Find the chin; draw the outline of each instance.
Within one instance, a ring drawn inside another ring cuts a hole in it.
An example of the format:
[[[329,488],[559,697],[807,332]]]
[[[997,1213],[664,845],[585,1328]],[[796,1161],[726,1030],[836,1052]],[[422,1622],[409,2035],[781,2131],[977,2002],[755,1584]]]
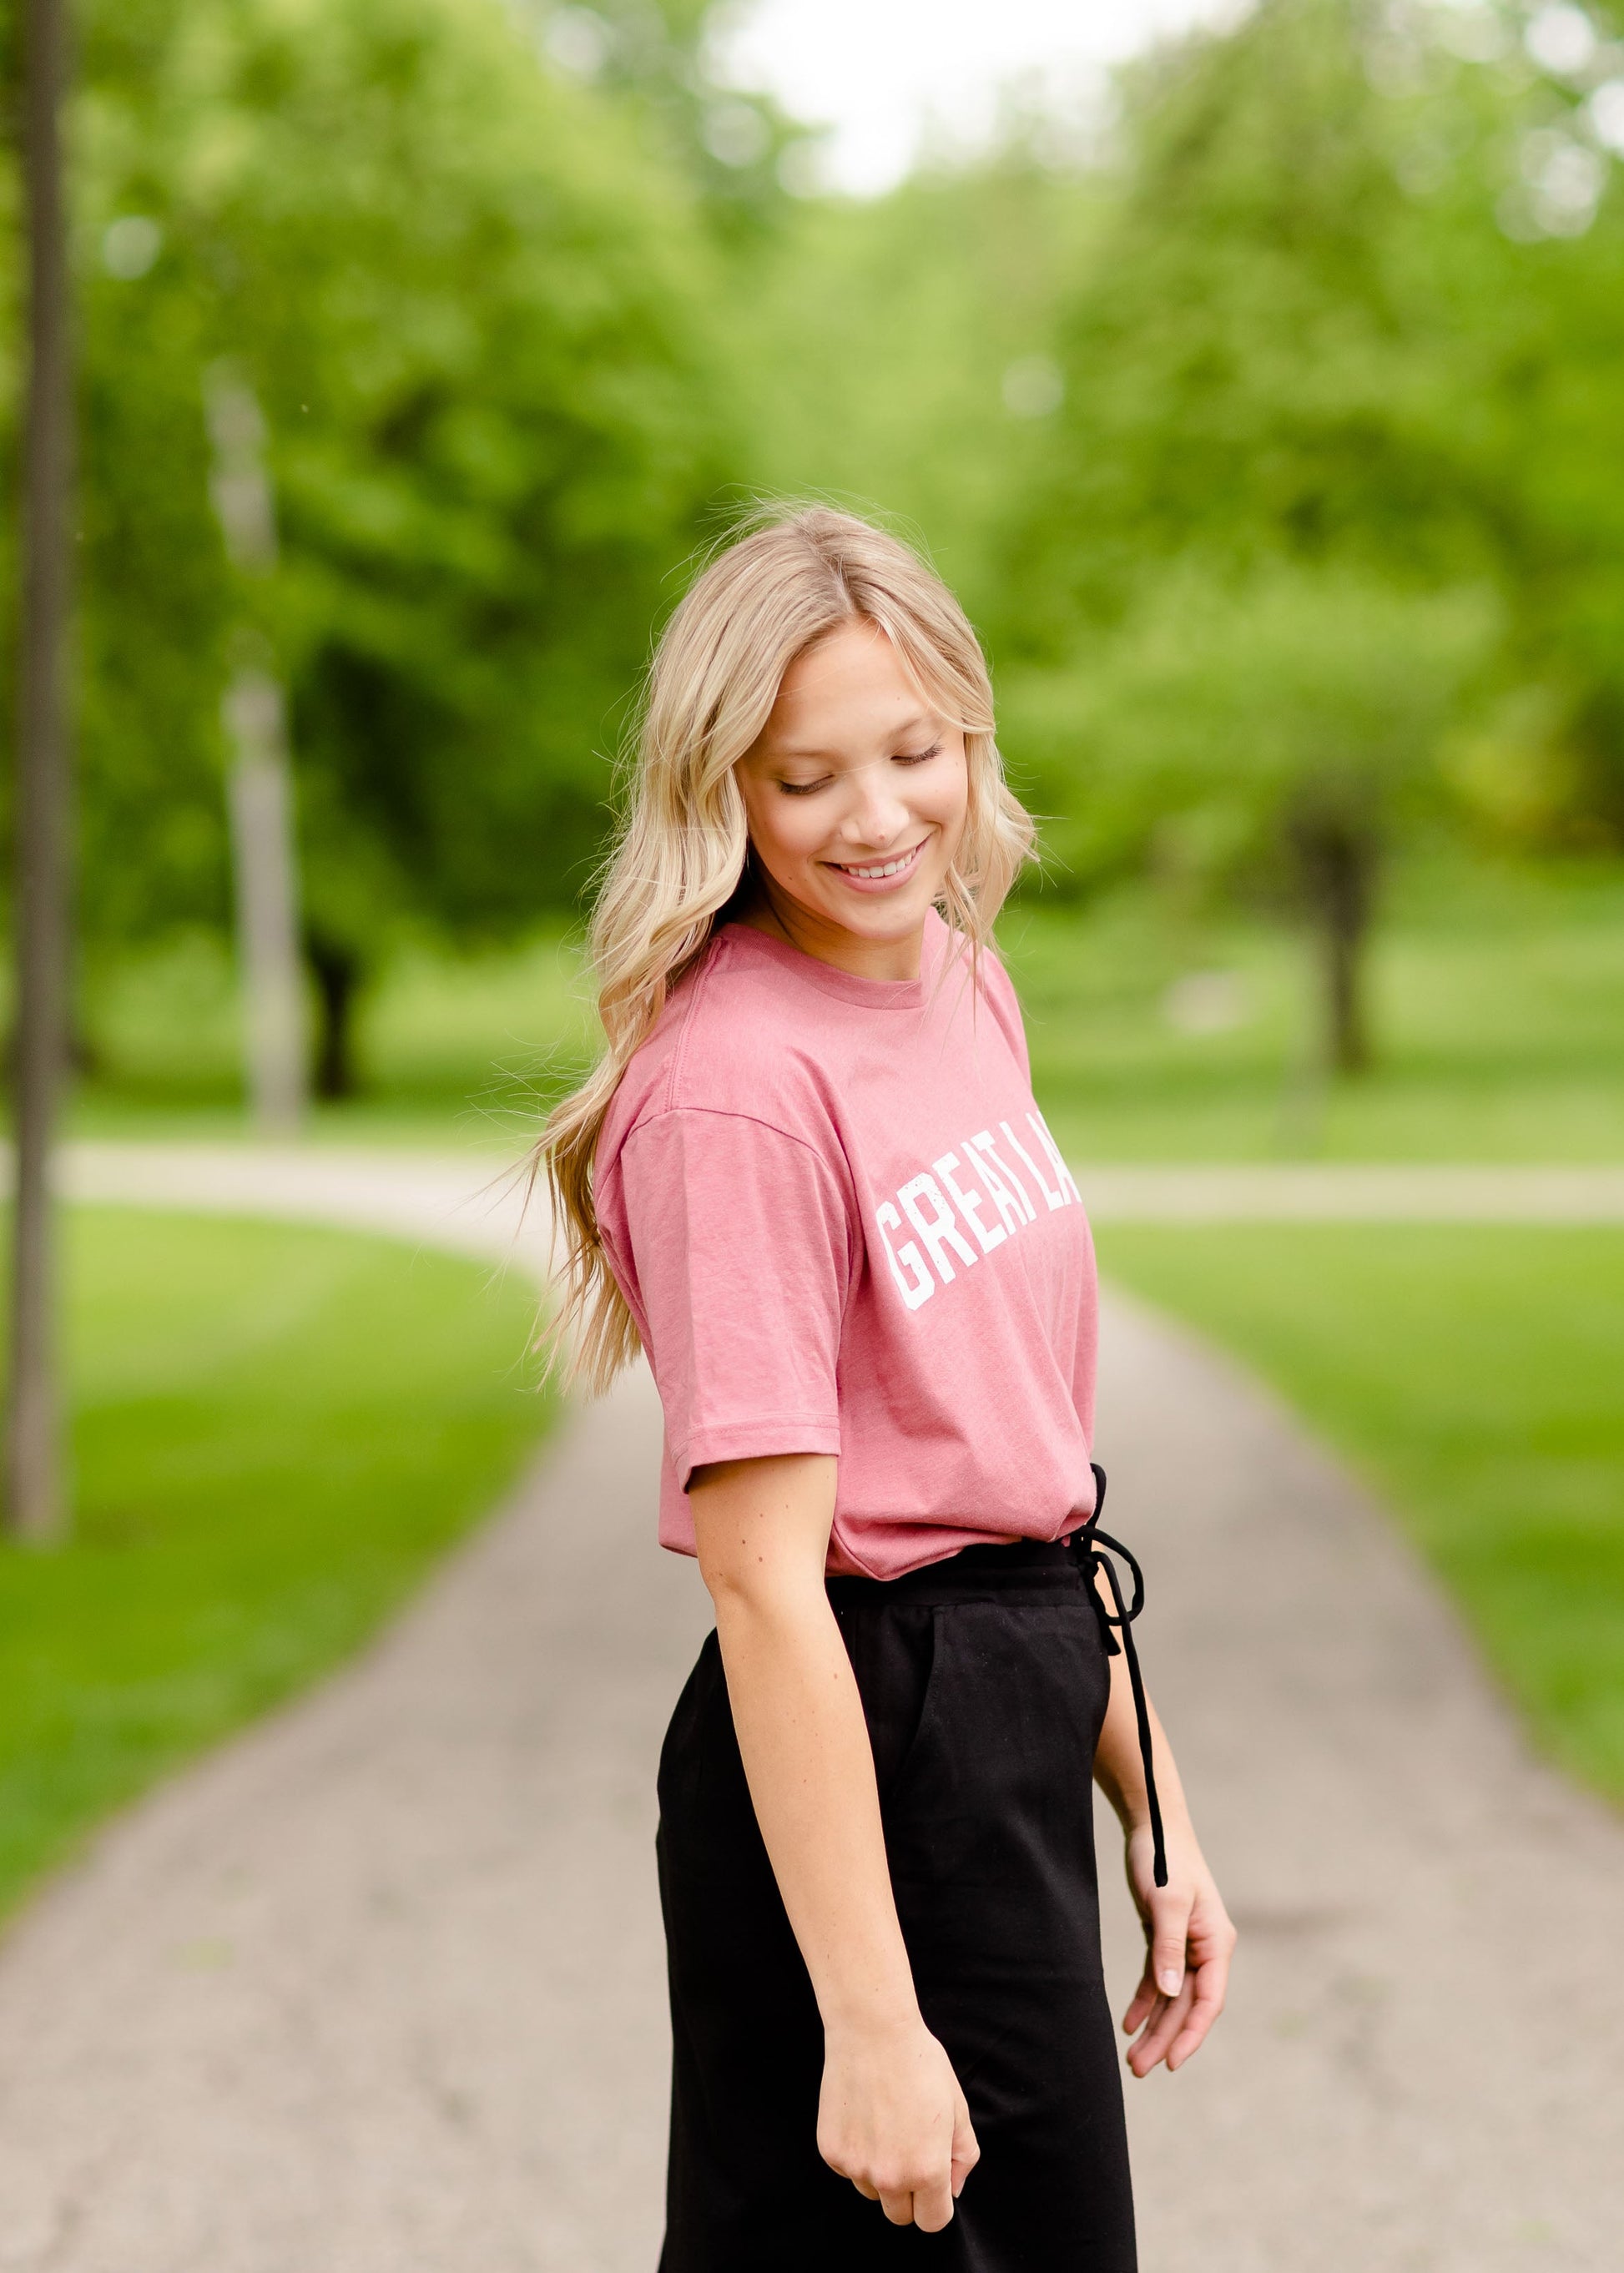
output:
[[[906,939],[919,930],[933,903],[933,895],[909,894],[905,901],[860,902],[857,905],[831,911],[831,919],[853,934],[876,940]]]

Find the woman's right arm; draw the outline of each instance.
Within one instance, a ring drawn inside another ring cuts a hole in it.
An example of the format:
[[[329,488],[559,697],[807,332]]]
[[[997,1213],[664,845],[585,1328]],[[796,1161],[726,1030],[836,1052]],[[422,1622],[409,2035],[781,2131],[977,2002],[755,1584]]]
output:
[[[826,2051],[816,2142],[826,2163],[881,2203],[891,2222],[940,2231],[978,2154],[964,2097],[944,2049],[926,2028],[920,2012],[888,1872],[870,1741],[852,1668],[823,1586],[834,1504],[837,1461],[828,1455],[798,1454],[724,1463],[696,1470],[689,1489],[702,1572],[712,1597],[734,1725],[759,1826],[823,2017]]]

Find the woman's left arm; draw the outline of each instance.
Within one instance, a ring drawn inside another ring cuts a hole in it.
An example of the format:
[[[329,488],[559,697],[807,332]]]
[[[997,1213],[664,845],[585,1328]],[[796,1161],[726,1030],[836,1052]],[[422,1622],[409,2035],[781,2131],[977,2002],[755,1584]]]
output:
[[[1175,2071],[1199,2048],[1223,2007],[1236,1932],[1197,1842],[1175,1761],[1153,1705],[1149,1707],[1157,1791],[1163,1821],[1169,1884],[1154,1887],[1153,1840],[1136,1718],[1124,1654],[1110,1659],[1110,1697],[1095,1756],[1094,1774],[1126,1834],[1126,1870],[1131,1892],[1145,1925],[1147,1946],[1145,1972],[1122,2021],[1125,2033],[1141,2032],[1127,2054],[1132,2074],[1142,2078],[1162,2061]]]

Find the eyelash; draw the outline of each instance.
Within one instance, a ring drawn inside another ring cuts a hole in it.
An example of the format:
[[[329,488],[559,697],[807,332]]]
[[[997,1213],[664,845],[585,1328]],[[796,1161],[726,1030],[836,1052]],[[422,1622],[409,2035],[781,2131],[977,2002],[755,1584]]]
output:
[[[826,778],[808,784],[794,784],[781,780],[778,784],[782,793],[791,797],[805,797],[816,793],[829,784]],[[908,766],[921,764],[939,754],[942,746],[940,739],[922,752],[909,754],[893,753],[893,761]]]

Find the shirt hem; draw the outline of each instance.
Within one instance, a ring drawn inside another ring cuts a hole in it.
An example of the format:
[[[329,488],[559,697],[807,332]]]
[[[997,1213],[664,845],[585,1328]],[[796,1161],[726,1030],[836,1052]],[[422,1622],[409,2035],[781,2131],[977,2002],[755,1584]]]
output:
[[[791,1415],[698,1431],[679,1455],[673,1447],[671,1459],[682,1491],[688,1491],[695,1468],[723,1461],[807,1453],[839,1455],[841,1444],[838,1422]]]

